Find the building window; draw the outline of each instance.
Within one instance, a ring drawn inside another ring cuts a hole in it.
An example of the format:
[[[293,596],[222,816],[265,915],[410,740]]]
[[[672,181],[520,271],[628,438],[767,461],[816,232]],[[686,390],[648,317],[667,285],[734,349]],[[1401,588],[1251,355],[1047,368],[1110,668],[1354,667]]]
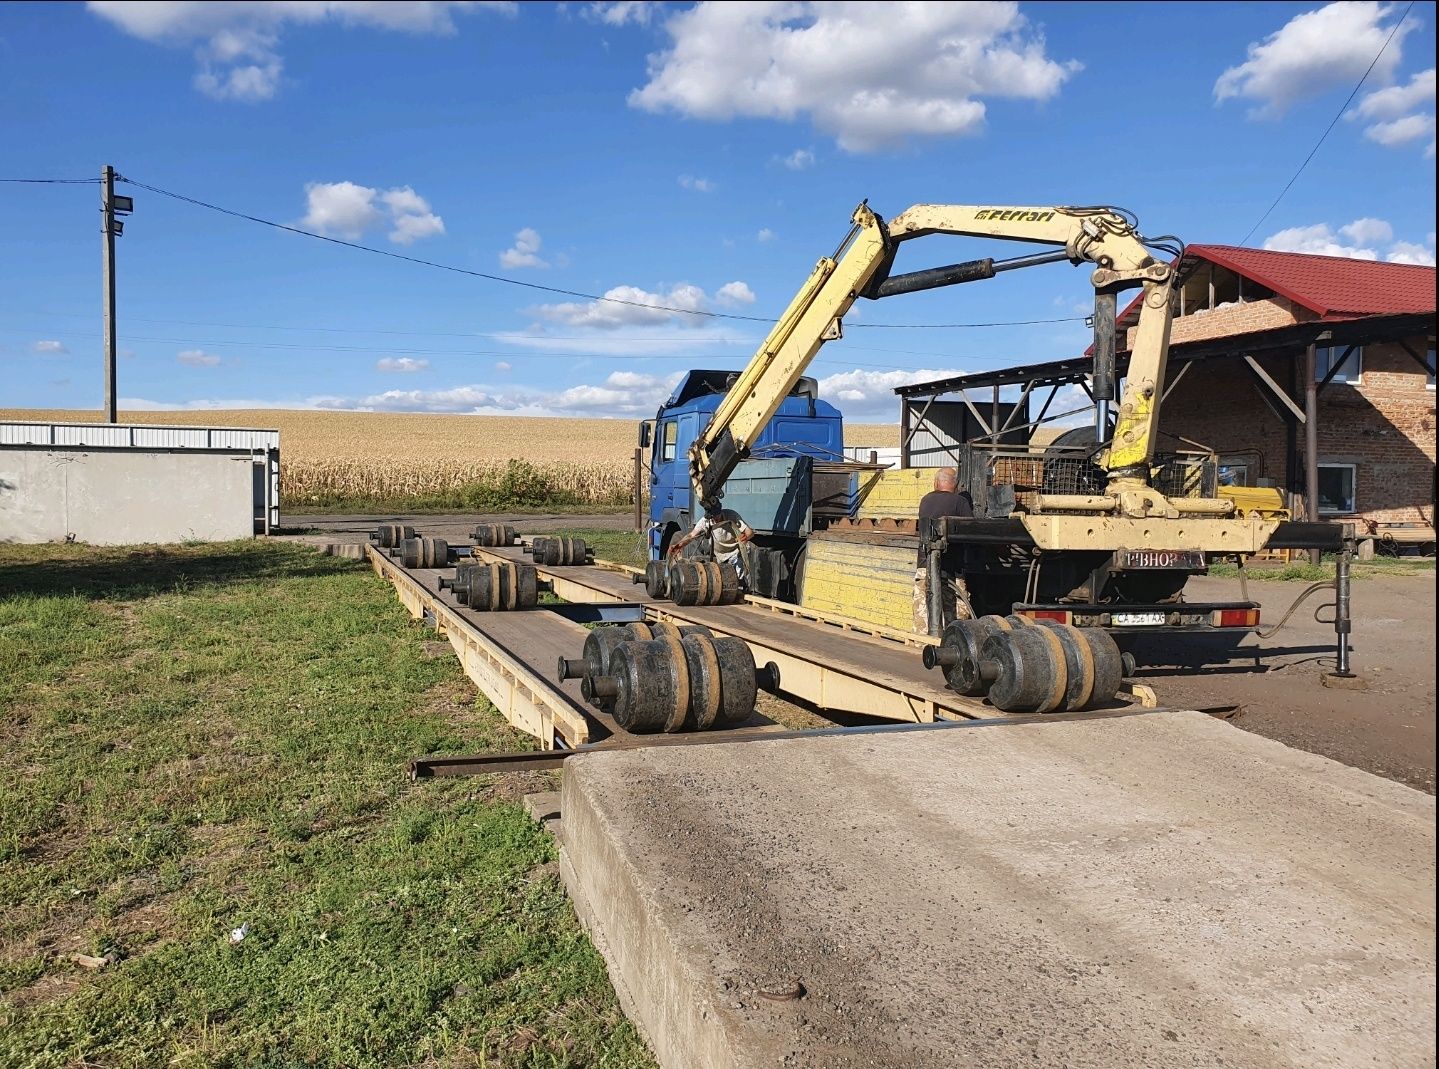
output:
[[[661,461],[666,462],[674,460],[676,456],[677,434],[677,421],[669,420],[662,423]]]
[[[1250,485],[1249,478],[1249,463],[1233,463],[1222,460],[1219,466],[1219,485],[1224,486],[1246,487]]]
[[[1431,390],[1435,388],[1436,353],[1435,348],[1435,344],[1431,341],[1428,347],[1426,357],[1426,365],[1428,370],[1426,387]]]
[[[1323,382],[1333,367],[1340,362],[1349,347],[1345,345],[1316,347],[1315,382]],[[1363,348],[1356,346],[1343,366],[1330,381],[1336,383],[1359,384],[1361,380]]]
[[[1356,512],[1356,464],[1318,464],[1318,510],[1321,515],[1350,514]]]

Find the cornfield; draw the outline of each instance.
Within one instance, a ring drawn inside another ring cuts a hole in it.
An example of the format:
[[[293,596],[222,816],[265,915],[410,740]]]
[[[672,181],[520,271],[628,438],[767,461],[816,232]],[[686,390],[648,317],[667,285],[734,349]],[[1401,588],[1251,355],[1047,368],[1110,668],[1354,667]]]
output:
[[[123,422],[269,428],[281,431],[281,497],[285,507],[506,509],[623,507],[633,499],[633,451],[637,443],[637,425],[630,420],[279,410],[212,410],[208,411],[121,412]],[[894,425],[848,425],[846,437],[854,445],[887,446],[898,440]],[[78,411],[0,410],[0,419],[94,421],[99,413]]]

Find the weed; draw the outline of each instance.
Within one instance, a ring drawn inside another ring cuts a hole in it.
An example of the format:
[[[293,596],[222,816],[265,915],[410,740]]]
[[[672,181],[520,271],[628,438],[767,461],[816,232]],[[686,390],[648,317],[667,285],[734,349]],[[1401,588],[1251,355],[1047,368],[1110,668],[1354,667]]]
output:
[[[492,800],[484,782],[407,784],[403,759],[435,750],[517,749],[528,744],[482,700],[447,718],[430,710],[470,691],[453,658],[427,658],[423,638],[383,582],[364,569],[293,546],[241,543],[139,550],[0,546],[0,911],[0,1066],[294,1065],[388,1067],[422,1062],[511,1066],[650,1065],[553,875],[553,842],[514,804]],[[114,960],[94,972],[70,963],[77,952]]]

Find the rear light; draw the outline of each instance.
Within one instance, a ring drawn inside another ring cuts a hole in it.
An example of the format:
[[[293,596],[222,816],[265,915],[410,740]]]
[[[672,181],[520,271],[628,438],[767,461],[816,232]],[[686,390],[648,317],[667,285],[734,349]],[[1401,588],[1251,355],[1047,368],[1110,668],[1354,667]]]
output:
[[[1224,628],[1241,627],[1253,627],[1258,626],[1260,618],[1260,610],[1255,607],[1245,609],[1227,609],[1215,610],[1212,614],[1212,622],[1213,626]]]
[[[1066,610],[1044,610],[1030,609],[1020,611],[1018,615],[1037,620],[1045,620],[1068,624],[1071,614]]]

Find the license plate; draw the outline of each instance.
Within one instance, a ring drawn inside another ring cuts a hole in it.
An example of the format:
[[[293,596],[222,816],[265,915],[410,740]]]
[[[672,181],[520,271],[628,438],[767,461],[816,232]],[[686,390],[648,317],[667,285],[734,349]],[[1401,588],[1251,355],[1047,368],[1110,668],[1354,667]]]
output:
[[[1115,613],[1111,614],[1112,625],[1118,627],[1132,627],[1163,626],[1166,618],[1164,612],[1133,612],[1131,613]]]
[[[1115,555],[1115,567],[1120,570],[1153,569],[1174,569],[1197,570],[1205,568],[1204,557],[1202,551],[1190,551],[1129,549],[1118,551]]]

